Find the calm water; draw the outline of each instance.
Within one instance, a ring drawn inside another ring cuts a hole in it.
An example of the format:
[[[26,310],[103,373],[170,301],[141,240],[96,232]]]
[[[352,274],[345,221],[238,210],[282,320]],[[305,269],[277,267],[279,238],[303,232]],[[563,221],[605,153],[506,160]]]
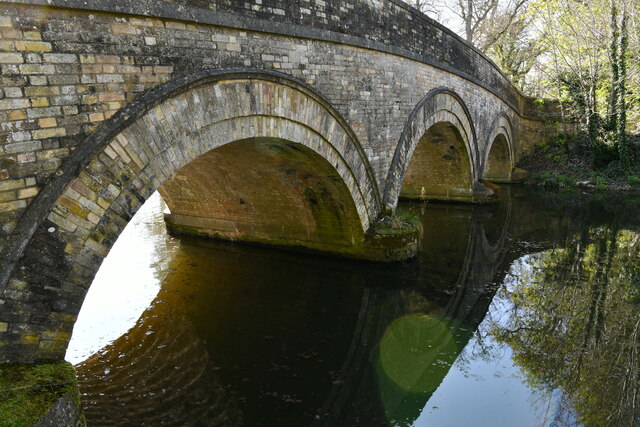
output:
[[[92,286],[75,329],[67,359],[77,365],[89,425],[264,426],[629,426],[640,425],[640,201],[630,196],[616,199],[535,193],[505,188],[500,206],[474,207],[437,204],[403,204],[400,209],[415,212],[424,224],[423,246],[418,260],[398,265],[379,265],[304,256],[281,251],[165,236],[160,197],[151,198],[119,239]]]

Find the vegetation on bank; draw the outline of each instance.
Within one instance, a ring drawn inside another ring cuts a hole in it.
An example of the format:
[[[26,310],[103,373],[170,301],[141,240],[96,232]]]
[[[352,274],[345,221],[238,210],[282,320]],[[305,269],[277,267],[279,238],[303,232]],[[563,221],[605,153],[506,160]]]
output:
[[[30,426],[44,416],[55,402],[65,395],[69,395],[75,400],[78,407],[80,403],[75,370],[72,365],[64,361],[53,362],[35,365],[0,365],[0,427],[11,427]]]
[[[640,162],[634,160],[628,164],[620,158],[616,145],[604,143],[592,144],[588,135],[581,133],[576,136],[567,136],[560,134],[555,139],[542,142],[536,148],[534,152],[526,156],[517,165],[530,173],[527,184],[538,185],[553,189],[574,189],[592,191],[631,191],[640,192]],[[640,135],[626,135],[629,145],[629,159],[640,159]]]

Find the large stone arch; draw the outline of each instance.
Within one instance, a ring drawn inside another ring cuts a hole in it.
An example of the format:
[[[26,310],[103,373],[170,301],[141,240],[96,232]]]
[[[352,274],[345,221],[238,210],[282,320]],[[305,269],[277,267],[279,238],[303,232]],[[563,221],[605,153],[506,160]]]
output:
[[[482,176],[484,180],[501,183],[502,182],[510,182],[512,173],[515,167],[514,133],[512,123],[510,119],[504,112],[496,117],[491,128],[491,132],[485,146],[482,168],[483,172]]]
[[[28,361],[63,358],[78,311],[94,275],[120,233],[144,201],[163,184],[189,163],[216,148],[238,141],[276,141],[294,150],[298,147],[318,158],[339,181],[348,196],[363,236],[382,208],[372,172],[362,148],[347,124],[325,99],[306,86],[284,75],[256,70],[220,70],[205,72],[164,85],[128,106],[92,135],[71,157],[56,180],[46,187],[32,204],[5,249],[1,287],[3,308],[0,313],[2,362]]]
[[[462,172],[469,175],[469,186],[465,194],[453,195],[449,200],[462,200],[475,201],[481,195],[486,194],[485,189],[478,188],[479,155],[476,142],[477,138],[475,128],[468,109],[462,99],[454,91],[444,88],[438,88],[428,93],[416,106],[412,112],[404,128],[395,151],[388,175],[384,196],[385,206],[395,208],[402,191],[403,183],[417,149],[427,134],[436,127],[440,127],[439,133],[445,132],[449,133],[450,137],[459,140],[459,146],[463,147],[464,153],[459,153],[470,170]],[[446,195],[437,198],[448,199]]]

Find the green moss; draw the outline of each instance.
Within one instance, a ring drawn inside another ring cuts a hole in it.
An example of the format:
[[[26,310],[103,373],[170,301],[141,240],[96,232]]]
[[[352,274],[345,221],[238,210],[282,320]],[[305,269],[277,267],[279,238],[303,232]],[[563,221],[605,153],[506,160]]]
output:
[[[394,213],[386,215],[377,222],[374,227],[375,233],[384,235],[391,234],[404,234],[416,229],[420,223],[416,215],[408,212],[402,212],[400,213]]]
[[[51,407],[58,399],[70,393],[78,407],[80,403],[75,370],[72,365],[63,361],[54,362],[35,365],[0,365],[0,427],[11,427],[28,426],[39,420]]]

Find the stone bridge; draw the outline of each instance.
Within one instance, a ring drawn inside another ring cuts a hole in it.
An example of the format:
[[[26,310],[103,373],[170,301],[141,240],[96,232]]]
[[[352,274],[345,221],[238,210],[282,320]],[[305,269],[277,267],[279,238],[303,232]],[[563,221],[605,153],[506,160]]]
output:
[[[521,96],[489,59],[448,30],[399,0],[175,0],[7,0],[0,2],[0,263],[0,362],[24,362],[63,357],[78,312],[93,276],[127,222],[154,191],[160,190],[171,211],[166,220],[174,231],[327,252],[351,257],[384,260],[402,259],[416,242],[380,232],[380,219],[395,207],[399,197],[483,203],[492,192],[481,181],[508,182],[519,176],[515,162],[537,142],[558,130],[556,106]]]

